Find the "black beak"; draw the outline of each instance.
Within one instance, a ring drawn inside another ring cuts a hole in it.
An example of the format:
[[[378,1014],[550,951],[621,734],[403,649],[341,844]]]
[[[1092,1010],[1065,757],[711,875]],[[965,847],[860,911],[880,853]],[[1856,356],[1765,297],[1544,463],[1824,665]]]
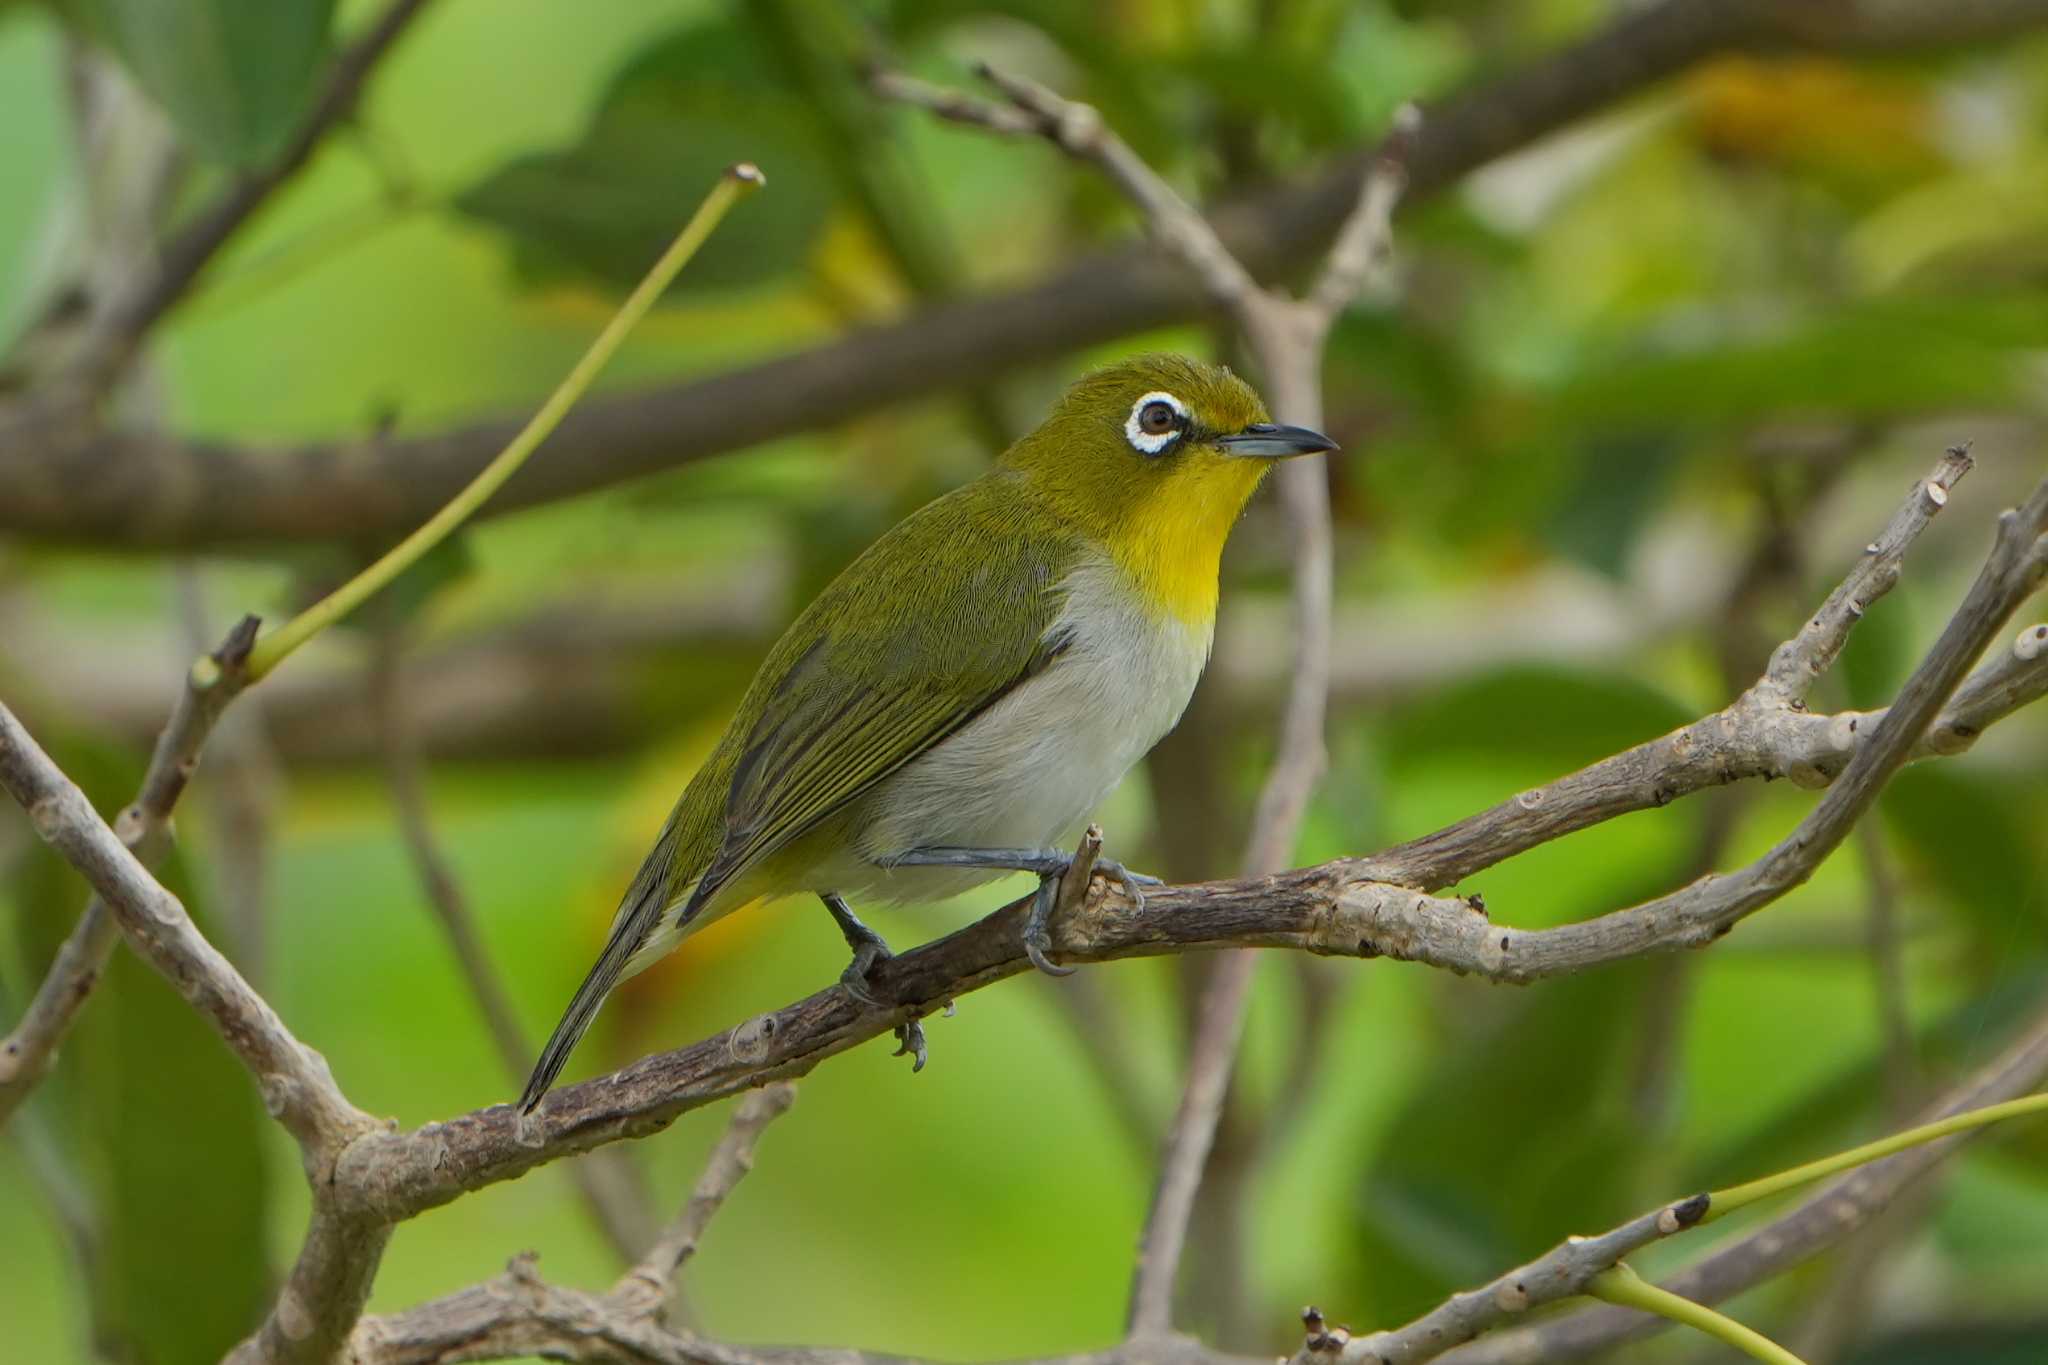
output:
[[[1241,433],[1220,438],[1215,443],[1226,455],[1246,457],[1276,459],[1337,450],[1337,443],[1320,433],[1303,427],[1278,425],[1269,423],[1256,423],[1245,427]]]

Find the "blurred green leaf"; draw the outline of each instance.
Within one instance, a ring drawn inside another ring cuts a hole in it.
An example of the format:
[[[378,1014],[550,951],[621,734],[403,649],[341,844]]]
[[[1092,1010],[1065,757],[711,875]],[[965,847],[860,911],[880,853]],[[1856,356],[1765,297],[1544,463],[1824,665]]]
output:
[[[1897,1333],[1868,1342],[1843,1358],[1843,1365],[2037,1365],[2048,1356],[2048,1320],[2005,1324],[1958,1322]]]
[[[833,178],[827,169],[814,111],[761,49],[750,25],[703,23],[670,34],[645,49],[616,74],[581,139],[569,148],[517,157],[456,197],[456,209],[507,234],[513,245],[515,271],[529,285],[589,280],[622,291],[636,283],[723,169],[736,161],[754,161],[768,174],[771,190],[748,208],[745,230],[715,233],[699,251],[674,291],[754,285],[801,268],[831,209]]]
[[[1972,298],[1882,299],[1856,302],[1781,328],[1761,339],[1730,335],[1724,343],[1661,351],[1644,347],[1640,335],[1628,336],[1623,352],[1586,354],[1575,375],[1552,393],[1552,419],[1581,426],[1709,426],[1824,410],[1840,415],[1893,415],[1962,404],[2010,402],[2027,378],[2015,349],[2048,345],[2048,299],[2022,290]]]
[[[266,1256],[267,1206],[263,1131],[266,1120],[251,1080],[215,1033],[174,988],[131,952],[120,951],[110,964],[94,1005],[67,1054],[85,1076],[84,1113],[106,1225],[101,1278],[108,1316],[146,1365],[197,1365],[218,1360],[260,1321],[273,1287]],[[175,853],[159,876],[195,912],[204,913]]]
[[[1582,452],[1576,476],[1552,510],[1545,528],[1545,539],[1564,554],[1612,578],[1620,578],[1640,527],[1660,510],[1672,474],[1679,465],[1682,447],[1665,432],[1642,431],[1589,439]]]
[[[1563,770],[1653,738],[1694,718],[1681,704],[1659,690],[1610,673],[1531,666],[1507,669],[1448,687],[1403,709],[1386,731],[1389,766],[1432,760],[1453,754],[1514,757]]]
[[[1353,104],[1348,90],[1322,52],[1296,52],[1272,43],[1198,46],[1175,57],[1174,76],[1216,107],[1248,123],[1277,122],[1293,130],[1311,147],[1328,147],[1363,139],[1365,122]]]
[[[1503,1002],[1471,1000],[1489,1020],[1460,1040],[1412,1091],[1386,1132],[1358,1192],[1358,1277],[1377,1314],[1404,1318],[1406,1308],[1491,1275],[1581,1228],[1601,1226],[1624,1214],[1637,1197],[1634,1163],[1643,1153],[1638,1126],[1621,1101],[1621,1084],[1636,1035],[1631,1025],[1647,974],[1632,968],[1563,979]]]
[[[62,5],[80,25],[118,57],[145,92],[160,105],[192,148],[208,158],[239,166],[259,165],[277,152],[292,133],[311,97],[314,76],[326,53],[335,0],[62,0]]]
[[[1830,1150],[1869,1140],[1887,1127],[1880,1113],[1885,1093],[1885,1070],[1894,1064],[1881,1050],[1871,1050],[1759,1125],[1727,1137],[1692,1163],[1689,1188],[1714,1188],[1750,1180],[1824,1155]],[[2008,1035],[2042,1007],[2042,958],[2012,963],[2013,970],[1916,1033],[1914,1052],[1931,1075],[1951,1073],[1982,1064],[1994,1040]],[[2008,1135],[2038,1132],[2042,1124],[2011,1126]]]
[[[2044,874],[2040,814],[2048,795],[2039,779],[1987,772],[1953,764],[1923,764],[1902,771],[1885,790],[1879,807],[1909,865],[1967,918],[1973,934],[1974,958],[1985,971],[2000,971],[2016,951],[2032,955],[2048,947],[2048,902],[2041,893]]]
[[[1841,653],[1834,670],[1851,708],[1867,710],[1889,705],[1916,660],[1910,612],[1906,603],[1895,601],[1878,604],[1859,620]]]

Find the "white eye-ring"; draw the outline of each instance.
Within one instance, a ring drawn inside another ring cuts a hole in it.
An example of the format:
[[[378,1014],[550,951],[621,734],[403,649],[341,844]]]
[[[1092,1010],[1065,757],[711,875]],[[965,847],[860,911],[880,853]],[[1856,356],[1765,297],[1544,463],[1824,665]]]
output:
[[[1159,455],[1180,437],[1187,417],[1187,410],[1184,404],[1172,394],[1162,391],[1153,391],[1142,396],[1135,403],[1124,425],[1125,434],[1133,448],[1147,455]]]

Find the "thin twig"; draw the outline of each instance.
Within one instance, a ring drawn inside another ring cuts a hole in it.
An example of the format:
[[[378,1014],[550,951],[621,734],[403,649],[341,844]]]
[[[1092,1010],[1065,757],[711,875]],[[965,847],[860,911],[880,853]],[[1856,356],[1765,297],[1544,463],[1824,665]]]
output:
[[[1203,993],[1182,1096],[1163,1146],[1158,1177],[1139,1245],[1126,1322],[1127,1335],[1134,1339],[1155,1337],[1170,1331],[1177,1271],[1184,1252],[1188,1227],[1232,1074],[1255,962],[1252,952],[1240,950],[1220,958]]]
[[[1243,865],[1247,877],[1275,873],[1290,861],[1307,808],[1327,766],[1325,733],[1331,669],[1334,548],[1326,469],[1320,457],[1289,462],[1276,476],[1293,552],[1294,646],[1278,747],[1256,805]],[[1170,1331],[1174,1287],[1196,1201],[1229,1090],[1255,967],[1250,954],[1239,951],[1217,962],[1204,991],[1183,1096],[1165,1141],[1152,1206],[1141,1238],[1127,1325],[1134,1338]],[[1390,254],[1391,215],[1405,184],[1404,154],[1411,141],[1416,116],[1410,110],[1370,171],[1312,297],[1304,302],[1255,287],[1229,301],[1281,420],[1320,429],[1324,424],[1320,380],[1325,342],[1334,320]]]
[[[533,1052],[502,978],[491,963],[468,898],[433,829],[416,737],[406,719],[401,623],[387,620],[376,631],[370,675],[371,705],[377,719],[385,775],[396,819],[428,904],[442,928],[507,1076],[517,1082],[525,1077]],[[644,1184],[625,1152],[604,1151],[569,1163],[568,1171],[596,1226],[622,1263],[631,1263],[655,1237]]]
[[[1357,205],[1342,224],[1325,260],[1321,274],[1306,298],[1324,316],[1334,318],[1346,310],[1389,265],[1392,246],[1392,216],[1407,188],[1408,166],[1424,122],[1420,107],[1411,103],[1397,108],[1390,128],[1361,180]]]
[[[268,983],[274,814],[282,778],[266,726],[266,711],[260,704],[246,703],[218,724],[209,744],[212,778],[205,793],[217,830],[209,845],[210,861],[218,864],[217,885],[232,956],[245,977],[261,991]],[[188,560],[178,566],[175,575],[185,657],[199,657],[211,636],[200,567]]]
[[[1689,1326],[1767,1365],[1805,1365],[1796,1356],[1758,1332],[1714,1310],[1648,1282],[1623,1261],[1593,1276],[1585,1288],[1589,1296]]]
[[[1841,1175],[1792,1209],[1663,1281],[1665,1288],[1701,1303],[1716,1303],[1781,1272],[1851,1235],[1969,1138],[1963,1134],[1918,1146]],[[1640,1315],[1601,1306],[1502,1332],[1440,1355],[1443,1365],[1516,1365],[1531,1361],[1558,1362],[1580,1358],[1659,1330],[1663,1323]],[[1926,1119],[1931,1121],[2013,1099],[2035,1089],[2048,1074],[2048,1010],[2035,1014],[2018,1039],[1999,1057],[1927,1108]],[[1425,1354],[1387,1357],[1399,1361],[1432,1359],[1444,1348],[1440,1345]],[[1355,1361],[1370,1361],[1370,1338],[1361,1338]],[[1442,1338],[1444,1345],[1469,1338],[1470,1332]],[[1490,1314],[1480,1330],[1506,1320]],[[1400,1331],[1412,1335],[1415,1323]]]
[[[1891,591],[1900,577],[1905,551],[1949,501],[1953,487],[1973,467],[1967,443],[1950,447],[1920,486],[1919,496],[1908,496],[1879,536],[1865,547],[1865,557],[1799,631],[1776,649],[1758,686],[1782,704],[1803,705],[1817,678],[1832,665],[1852,630],[1872,603]]]
[[[644,1257],[615,1284],[610,1297],[624,1307],[646,1313],[654,1312],[670,1295],[678,1273],[694,1252],[708,1224],[742,1178],[752,1169],[755,1149],[765,1128],[789,1109],[797,1092],[792,1082],[776,1082],[750,1093],[741,1101],[683,1209],[654,1242]]]

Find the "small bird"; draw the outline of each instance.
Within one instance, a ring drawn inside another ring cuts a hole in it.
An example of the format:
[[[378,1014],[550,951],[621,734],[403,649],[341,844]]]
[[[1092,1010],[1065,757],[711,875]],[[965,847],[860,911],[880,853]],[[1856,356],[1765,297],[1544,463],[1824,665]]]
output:
[[[1010,871],[1032,871],[1042,879],[1022,936],[1032,963],[1056,975],[1046,923],[1070,856],[1055,846],[1180,719],[1211,651],[1223,543],[1272,461],[1337,448],[1317,431],[1273,424],[1254,390],[1225,368],[1174,355],[1148,355],[1114,364],[1078,379],[1039,428],[1015,443],[986,475],[914,512],[860,556],[804,611],[770,651],[718,744],[684,791],[622,900],[603,950],[543,1050],[519,1103],[529,1112],[547,1092],[610,990],[700,928],[756,899],[809,891],[824,901],[854,956],[839,981],[857,1003],[877,1008],[865,980],[891,950],[854,915],[847,898],[923,901],[945,898]],[[897,1031],[916,1068],[925,1062],[923,1031],[914,1020]],[[1155,881],[1098,859],[1135,897]]]

